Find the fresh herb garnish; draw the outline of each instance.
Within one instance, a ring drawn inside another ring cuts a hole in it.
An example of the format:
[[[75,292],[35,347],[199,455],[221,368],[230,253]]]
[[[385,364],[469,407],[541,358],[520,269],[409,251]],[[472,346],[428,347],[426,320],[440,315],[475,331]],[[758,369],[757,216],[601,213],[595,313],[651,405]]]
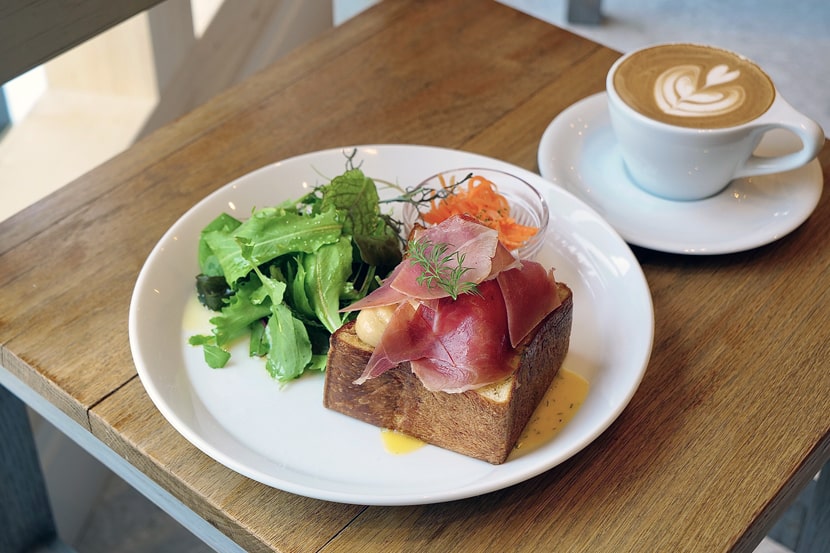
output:
[[[445,243],[434,243],[426,237],[409,241],[408,252],[411,264],[420,266],[422,273],[415,282],[428,288],[438,287],[444,290],[454,301],[461,294],[478,292],[476,283],[462,280],[463,275],[471,268],[463,266],[465,255],[458,250],[448,253],[449,245]]]

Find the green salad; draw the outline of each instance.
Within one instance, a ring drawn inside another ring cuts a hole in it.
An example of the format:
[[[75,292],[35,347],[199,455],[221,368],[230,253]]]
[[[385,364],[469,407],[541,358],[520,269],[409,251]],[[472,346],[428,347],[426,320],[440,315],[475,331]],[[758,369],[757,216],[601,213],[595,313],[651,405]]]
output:
[[[211,318],[212,334],[189,337],[190,344],[203,347],[207,364],[213,368],[224,368],[230,359],[229,345],[250,335],[249,354],[267,359],[265,365],[270,375],[282,383],[293,380],[307,370],[324,370],[330,335],[354,314],[341,314],[340,309],[363,297],[379,285],[379,281],[401,261],[400,223],[382,212],[376,184],[347,158],[346,171],[302,197],[276,206],[254,210],[247,220],[241,221],[226,213],[221,214],[202,230],[198,248],[199,274],[196,278],[196,290],[200,302],[217,313]]]

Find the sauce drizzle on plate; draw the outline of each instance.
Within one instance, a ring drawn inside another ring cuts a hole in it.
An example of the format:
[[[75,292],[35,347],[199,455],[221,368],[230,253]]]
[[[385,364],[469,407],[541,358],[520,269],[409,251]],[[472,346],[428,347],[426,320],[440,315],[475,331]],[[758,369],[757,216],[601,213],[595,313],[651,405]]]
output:
[[[512,455],[519,453],[524,454],[541,446],[553,439],[558,433],[576,414],[587,396],[590,387],[588,381],[578,374],[563,368],[558,371],[552,383],[537,407],[519,439]]]
[[[559,371],[537,407],[519,439],[512,455],[528,453],[550,441],[576,414],[587,396],[590,387],[588,381],[578,374],[563,368]],[[410,453],[424,446],[425,442],[409,435],[387,429],[381,429],[381,439],[385,449],[389,454],[400,455]]]

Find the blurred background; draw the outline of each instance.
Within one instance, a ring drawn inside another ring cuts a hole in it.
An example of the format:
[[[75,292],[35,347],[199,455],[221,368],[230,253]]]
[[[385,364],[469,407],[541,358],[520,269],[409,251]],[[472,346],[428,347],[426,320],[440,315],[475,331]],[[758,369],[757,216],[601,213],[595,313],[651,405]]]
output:
[[[380,0],[169,0],[3,85],[0,101],[0,221],[8,217],[112,157],[158,127],[178,117],[329,28],[340,24]],[[598,17],[587,24],[568,17],[568,0],[499,0],[509,6],[623,52],[656,42],[687,41],[708,43],[738,51],[765,68],[789,102],[830,130],[830,64],[815,52],[830,51],[830,4],[824,0],[637,0],[603,0]],[[59,531],[65,542],[80,552],[198,552],[211,550],[49,424],[32,413],[39,451]],[[798,529],[798,504],[759,547],[755,553],[789,553],[786,546]],[[598,6],[601,0],[585,0],[585,4]]]

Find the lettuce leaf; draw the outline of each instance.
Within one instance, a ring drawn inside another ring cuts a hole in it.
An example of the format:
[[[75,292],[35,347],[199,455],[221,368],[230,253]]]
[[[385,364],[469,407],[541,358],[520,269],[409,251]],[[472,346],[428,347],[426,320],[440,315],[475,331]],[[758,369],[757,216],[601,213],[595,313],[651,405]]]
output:
[[[310,305],[319,320],[328,331],[332,333],[343,324],[343,319],[339,311],[341,307],[340,299],[348,278],[352,271],[352,246],[349,238],[343,237],[336,243],[322,246],[315,252],[304,256],[302,265],[305,275],[304,282],[306,295]]]
[[[260,265],[283,255],[295,252],[311,253],[324,244],[333,243],[340,239],[343,227],[336,210],[328,210],[311,217],[283,209],[267,208],[253,213],[252,217],[233,230],[223,229],[209,231],[203,234],[203,240],[218,262],[227,281],[233,287],[234,283],[248,274],[251,270],[251,264]],[[240,241],[250,245],[249,260],[242,255]]]
[[[240,221],[227,214],[220,215],[202,230],[197,253],[201,273],[196,279],[203,284],[197,296],[218,313],[210,321],[213,326],[212,335],[190,337],[190,344],[203,346],[208,365],[215,368],[227,366],[230,345],[245,335],[250,337],[248,351],[251,356],[264,357],[267,372],[278,381],[286,382],[298,377],[306,370],[324,370],[330,335],[350,316],[339,313],[341,308],[363,297],[378,285],[377,276],[383,276],[401,260],[401,241],[389,218],[381,214],[376,184],[358,169],[349,168],[346,172],[299,199],[253,211],[248,220]],[[217,277],[224,278],[228,288],[223,289]]]
[[[312,357],[311,344],[305,326],[296,318],[292,314],[289,308],[285,304],[273,305],[273,312],[268,321],[265,334],[269,347],[269,352],[266,363],[266,369],[271,376],[283,382],[297,378],[303,373]]]
[[[258,278],[255,277],[241,284],[226,306],[222,308],[220,314],[211,318],[210,322],[214,327],[213,332],[217,346],[227,346],[236,339],[248,333],[250,325],[259,321],[271,313],[270,301],[264,302],[256,297],[261,287]]]
[[[204,228],[201,233],[198,248],[198,261],[201,273],[206,276],[223,276],[224,274],[218,259],[213,250],[207,243],[205,239],[205,235],[214,231],[219,231],[228,234],[232,232],[243,223],[227,213],[222,213]]]
[[[381,215],[379,204],[379,197],[375,182],[357,169],[352,169],[333,179],[323,191],[321,202],[321,209],[328,209],[333,207],[344,214],[344,233],[351,236],[359,250],[362,261],[370,265],[394,267],[401,261],[400,239],[396,231]]]

